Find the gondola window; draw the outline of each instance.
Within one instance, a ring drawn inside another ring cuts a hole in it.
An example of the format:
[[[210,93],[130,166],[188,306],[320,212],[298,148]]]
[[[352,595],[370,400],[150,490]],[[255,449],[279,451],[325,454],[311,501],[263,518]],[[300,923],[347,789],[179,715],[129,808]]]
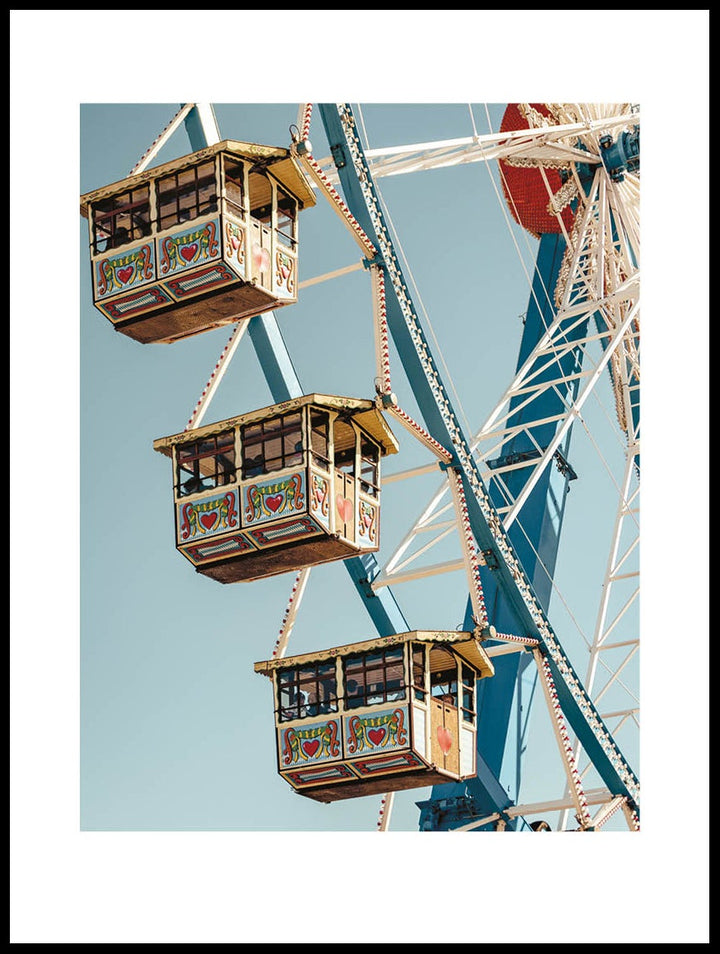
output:
[[[158,226],[161,231],[210,213],[217,211],[217,200],[215,170],[215,162],[212,160],[189,168],[175,172],[158,180],[157,184]]]
[[[177,489],[179,497],[208,490],[234,482],[236,477],[235,431],[227,431],[219,434],[210,436],[179,446],[177,450]]]
[[[93,206],[93,254],[103,253],[140,239],[148,235],[151,231],[150,216],[150,201],[149,186],[146,184],[124,192],[97,201]]]
[[[301,413],[291,413],[267,420],[243,426],[241,430],[243,480],[252,477],[290,467],[299,466],[303,463],[303,430]]]
[[[348,657],[344,662],[345,702],[347,708],[356,708],[377,703],[394,702],[405,698],[404,655],[403,647],[396,647],[388,649]]]
[[[278,693],[279,721],[286,721],[337,712],[338,706],[337,684],[335,662],[313,664],[308,666],[283,670],[278,673]]]

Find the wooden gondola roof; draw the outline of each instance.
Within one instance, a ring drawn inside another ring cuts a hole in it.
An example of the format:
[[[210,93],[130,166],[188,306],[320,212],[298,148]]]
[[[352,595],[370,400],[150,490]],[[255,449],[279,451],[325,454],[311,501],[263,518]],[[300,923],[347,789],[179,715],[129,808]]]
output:
[[[233,140],[224,140],[213,145],[171,161],[153,167],[82,195],[80,201],[81,214],[87,218],[88,212],[88,204],[118,192],[127,190],[150,180],[186,167],[213,156],[220,152],[227,152],[240,158],[254,160],[267,168],[272,175],[300,201],[303,207],[310,207],[316,205],[316,197],[313,189],[300,164],[291,154],[288,148],[267,146]]]
[[[450,646],[462,658],[478,671],[481,678],[494,675],[494,667],[490,658],[473,632],[461,631],[410,631],[349,644],[324,650],[256,662],[253,667],[256,672],[269,676],[277,669],[297,666],[361,652],[367,652],[411,641],[426,642]]]
[[[170,457],[173,446],[235,428],[246,423],[254,422],[284,414],[310,404],[350,413],[354,421],[379,443],[384,455],[397,453],[399,449],[398,443],[374,400],[317,394],[313,393],[264,408],[165,437],[156,439],[153,443],[153,449]]]

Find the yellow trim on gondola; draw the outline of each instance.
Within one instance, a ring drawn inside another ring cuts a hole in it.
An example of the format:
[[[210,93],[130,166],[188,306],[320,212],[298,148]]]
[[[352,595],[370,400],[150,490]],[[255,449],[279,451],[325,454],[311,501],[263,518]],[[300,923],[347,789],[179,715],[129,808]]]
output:
[[[228,430],[235,429],[244,424],[278,416],[310,404],[341,411],[346,410],[352,413],[355,421],[375,440],[380,444],[384,455],[398,453],[399,444],[373,400],[352,398],[330,395],[310,394],[261,409],[165,437],[156,439],[153,443],[153,449],[170,457],[173,446]]]
[[[313,207],[316,203],[316,195],[304,171],[299,164],[291,155],[289,149],[242,142],[234,140],[223,141],[175,160],[169,161],[82,195],[80,209],[82,216],[88,217],[88,204],[119,192],[130,189],[151,180],[186,167],[194,165],[221,152],[229,153],[239,158],[250,160],[265,160],[267,170],[300,201],[302,208]]]
[[[270,676],[277,669],[295,666],[301,666],[307,663],[345,656],[358,652],[365,652],[411,641],[450,645],[454,651],[479,673],[478,678],[493,676],[495,671],[492,661],[473,632],[461,631],[411,631],[372,639],[314,652],[261,661],[254,664],[254,671]]]

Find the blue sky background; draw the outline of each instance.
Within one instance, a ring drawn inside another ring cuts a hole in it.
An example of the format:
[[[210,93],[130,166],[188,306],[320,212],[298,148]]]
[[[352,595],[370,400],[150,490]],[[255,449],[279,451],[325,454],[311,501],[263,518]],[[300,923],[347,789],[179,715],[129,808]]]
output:
[[[213,101],[223,137],[287,146],[299,99],[360,101],[372,147],[472,135],[469,100],[478,133],[489,131],[482,100],[496,129],[506,100],[628,99],[617,76],[605,86],[560,93],[563,76],[553,75],[547,95],[520,93],[516,78],[487,68],[469,76],[465,59],[439,57],[459,72],[438,100],[415,52],[410,58],[412,82],[379,87],[353,74],[347,88],[303,81],[238,88],[233,69],[216,63],[213,77],[176,83],[153,77],[150,86],[87,76],[63,55],[53,79],[69,89],[42,112],[43,142],[68,164],[61,209],[67,221],[78,222],[78,240],[46,258],[57,311],[42,301],[32,308],[15,284],[12,306],[12,400],[23,421],[42,422],[53,453],[53,561],[42,561],[43,572],[28,574],[24,512],[19,506],[27,474],[15,469],[13,586],[33,580],[21,616],[14,602],[13,639],[14,711],[33,741],[14,750],[16,785],[36,776],[30,799],[14,797],[15,823],[32,818],[34,833],[45,830],[48,806],[66,805],[77,865],[88,903],[75,923],[55,913],[58,936],[24,911],[25,934],[62,939],[88,931],[91,939],[267,939],[253,915],[279,899],[278,863],[288,843],[321,875],[316,885],[299,884],[303,898],[332,888],[349,855],[386,859],[381,878],[417,883],[419,871],[456,854],[435,836],[418,846],[416,802],[424,790],[397,794],[388,840],[373,840],[380,797],[321,805],[297,795],[276,775],[269,682],[253,672],[253,662],[271,656],[294,576],[223,587],[201,576],[174,550],[170,463],[152,450],[152,440],[183,429],[229,336],[224,329],[168,346],[143,346],[116,333],[91,303],[86,223],[78,213],[78,194],[125,177],[185,99]],[[415,283],[414,304],[427,313],[462,413],[471,429],[479,427],[512,376],[529,291],[524,269],[533,261],[533,240],[507,225],[486,168],[476,165],[378,180]],[[366,272],[305,289],[298,304],[276,313],[304,390],[371,397],[373,389],[372,301]],[[607,551],[602,548],[602,476],[589,459],[572,462],[584,479],[574,482],[570,502],[582,517],[567,522],[558,574],[578,624],[591,633]],[[374,632],[344,568],[339,563],[314,569],[288,651],[292,654],[369,637]],[[359,261],[359,250],[334,212],[322,201],[301,216],[300,281]],[[454,628],[462,620],[467,590],[462,572],[395,590],[412,628]],[[242,343],[204,422],[273,403],[249,338]],[[387,486],[383,496],[383,543],[398,540],[430,496],[435,477]],[[481,848],[501,884],[509,872],[543,870],[535,848],[491,840]],[[527,760],[527,801],[548,794],[544,776],[551,757],[562,780],[553,741],[539,719]],[[115,44],[128,38],[118,17],[64,11],[63,26],[75,22],[67,53],[109,28]],[[669,96],[647,88],[648,75],[631,74],[631,99],[643,105],[643,146],[652,141]],[[675,720],[665,721],[668,698],[652,667],[644,681],[643,710],[658,716],[679,762]],[[133,900],[101,925],[89,911],[107,905],[87,883],[93,869]],[[323,44],[304,23],[301,61],[324,74],[342,43]],[[365,29],[361,64],[399,68],[406,58]],[[48,44],[55,15],[44,11],[28,56],[45,74],[57,51]],[[48,885],[34,851],[15,852],[16,884]],[[687,34],[655,12],[683,55],[705,31],[706,20],[685,18]],[[657,829],[669,837],[651,787],[643,846],[626,848],[637,863]],[[402,451],[386,470],[427,462],[429,454],[396,427]],[[641,775],[665,790],[671,783],[658,767],[654,721]],[[678,614],[650,591],[645,614],[661,633]],[[675,409],[662,405],[646,432],[670,431],[679,443]],[[396,359],[392,382],[402,407],[415,415],[411,390]],[[293,924],[302,941],[342,921],[336,904],[321,924]],[[509,23],[474,12],[476,37],[497,36]],[[402,23],[420,49],[429,48],[430,19]],[[551,610],[550,619],[573,663],[577,637]],[[705,651],[702,618],[685,626],[696,661]],[[594,840],[582,862],[607,865],[609,847]],[[180,128],[160,160],[189,152],[186,133]],[[138,886],[147,880],[170,890],[156,908]],[[316,159],[328,154],[318,114],[310,130]],[[694,725],[704,725],[697,688],[686,704]],[[15,151],[13,172],[21,182],[48,147],[22,166]],[[15,112],[13,141],[28,142],[25,114]],[[19,81],[31,75],[16,42],[14,68]],[[15,38],[27,39],[30,23],[15,12]],[[370,862],[360,867],[367,885],[378,881],[378,869]],[[673,712],[682,711],[685,686],[673,685]],[[701,419],[706,384],[692,377]],[[649,201],[643,208],[643,235],[658,239],[645,223],[655,210]],[[397,924],[387,922],[383,937],[406,940]],[[73,335],[58,334],[57,313],[65,314]],[[571,860],[577,849],[560,845],[553,857]],[[651,329],[649,353],[665,358]],[[429,938],[447,937],[430,918]],[[695,308],[704,335],[703,299]],[[647,512],[663,517],[651,495]],[[694,769],[704,776],[702,748]],[[650,285],[651,302],[666,298]],[[652,664],[655,645],[642,644]],[[459,860],[457,892],[465,889]],[[78,456],[67,455],[70,434]]]

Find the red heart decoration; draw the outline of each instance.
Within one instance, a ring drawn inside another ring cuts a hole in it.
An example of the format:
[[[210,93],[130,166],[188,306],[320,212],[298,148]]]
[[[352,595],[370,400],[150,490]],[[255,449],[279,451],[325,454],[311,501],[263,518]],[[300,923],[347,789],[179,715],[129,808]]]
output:
[[[180,249],[180,253],[186,262],[189,262],[195,255],[198,249],[197,243],[192,243],[194,244],[188,246],[184,246]]]
[[[284,497],[283,493],[278,493],[278,494],[264,498],[269,509],[274,513],[278,511],[283,503]]]
[[[131,265],[117,270],[117,277],[123,284],[127,282],[132,276],[135,268]]]
[[[378,745],[382,742],[385,737],[386,733],[386,729],[382,727],[378,728],[369,729],[367,734],[369,739],[374,745]]]
[[[316,739],[311,741],[306,741],[302,743],[303,750],[309,757],[313,757],[317,752],[320,746],[320,741]]]
[[[200,521],[205,528],[210,531],[217,521],[218,517],[218,512],[211,512],[209,513],[205,513],[200,515]]]
[[[283,279],[287,279],[290,273],[290,269],[285,266],[282,266],[280,270],[282,275]]]
[[[255,244],[252,249],[252,256],[253,262],[258,271],[266,271],[270,266],[270,255],[267,249],[261,248],[259,245]]]
[[[372,516],[367,514],[368,513],[363,513],[363,522],[366,528],[369,528],[372,522]]]
[[[336,503],[338,512],[343,522],[344,523],[348,523],[352,520],[353,514],[353,505],[351,501],[339,494],[336,497]]]
[[[447,755],[452,747],[453,739],[452,735],[446,727],[442,726],[438,726],[437,731],[437,736],[440,747],[444,755]]]
[[[235,236],[233,235],[231,238],[231,243],[233,247],[233,248],[237,249],[239,247],[240,243],[239,239]]]

